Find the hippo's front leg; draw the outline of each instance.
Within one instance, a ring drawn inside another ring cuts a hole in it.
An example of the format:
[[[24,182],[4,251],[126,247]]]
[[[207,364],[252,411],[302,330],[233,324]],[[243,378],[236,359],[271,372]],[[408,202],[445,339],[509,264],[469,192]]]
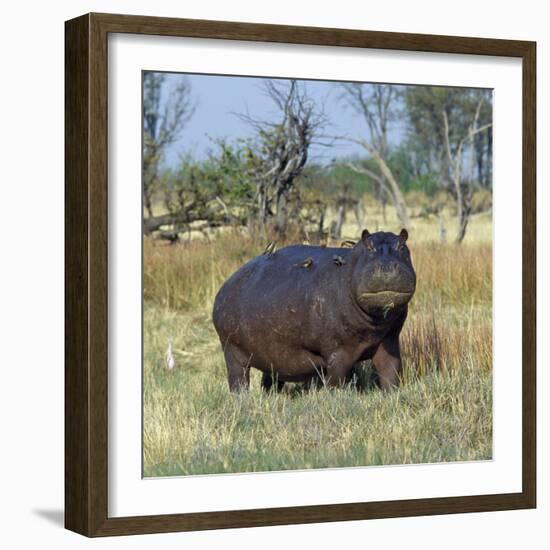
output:
[[[277,394],[281,392],[284,386],[284,382],[279,380],[276,375],[272,374],[263,373],[261,383],[262,389],[267,392],[273,391],[274,381],[276,382],[276,388]]]
[[[402,365],[399,342],[399,333],[392,333],[384,338],[379,345],[377,350],[372,358],[373,364],[378,375],[378,384],[382,390],[387,391],[399,386],[400,382],[400,377],[402,370]]]

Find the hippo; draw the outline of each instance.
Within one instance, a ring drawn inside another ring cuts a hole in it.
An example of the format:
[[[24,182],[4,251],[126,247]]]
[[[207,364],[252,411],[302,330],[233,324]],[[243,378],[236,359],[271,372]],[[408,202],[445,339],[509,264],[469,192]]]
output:
[[[337,248],[302,245],[292,245],[276,250],[270,245],[262,255],[249,261],[228,278],[216,295],[213,311],[213,323],[219,336],[226,363],[229,388],[233,393],[248,389],[251,367],[262,371],[262,388],[281,390],[285,382],[307,382],[320,377],[328,388],[343,386],[349,381],[355,364],[371,358],[377,375],[377,383],[382,390],[389,390],[399,385],[402,368],[399,339],[416,286],[416,275],[407,244],[408,233],[404,228],[398,235],[388,232],[369,233],[365,228],[360,239],[350,248]]]

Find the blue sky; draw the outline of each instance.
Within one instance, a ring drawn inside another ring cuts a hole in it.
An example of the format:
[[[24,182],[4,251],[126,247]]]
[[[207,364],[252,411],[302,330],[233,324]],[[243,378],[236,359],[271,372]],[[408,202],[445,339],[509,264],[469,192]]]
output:
[[[180,78],[187,78],[191,86],[191,93],[196,106],[196,111],[184,129],[179,140],[170,147],[166,155],[167,165],[174,166],[182,154],[191,154],[198,159],[205,158],[209,149],[213,148],[212,139],[226,138],[230,140],[254,135],[252,129],[234,114],[248,112],[254,118],[274,120],[277,115],[277,110],[272,101],[266,94],[262,84],[263,79],[254,77],[168,74],[165,85],[167,92],[175,85]],[[366,135],[366,124],[341,98],[342,91],[338,82],[316,81],[302,81],[309,96],[323,105],[328,124],[324,130],[327,135],[348,135],[359,138]],[[311,151],[311,159],[326,163],[332,159],[364,152],[359,145],[340,142],[330,147],[314,146]],[[404,131],[395,125],[390,135],[393,141],[400,141]]]

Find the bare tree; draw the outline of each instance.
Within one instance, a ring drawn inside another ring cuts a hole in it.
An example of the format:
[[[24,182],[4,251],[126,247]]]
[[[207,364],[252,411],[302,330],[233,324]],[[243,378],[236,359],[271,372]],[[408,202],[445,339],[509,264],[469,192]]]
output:
[[[445,110],[442,111],[445,143],[447,158],[449,164],[453,187],[452,192],[457,204],[457,213],[458,229],[455,242],[460,243],[464,238],[471,213],[471,201],[474,166],[475,150],[475,136],[491,127],[492,123],[489,123],[478,127],[478,120],[484,100],[482,96],[478,102],[473,119],[467,130],[467,133],[459,140],[454,152],[452,150],[449,137],[450,129],[447,114]],[[467,169],[466,176],[463,178],[463,170],[465,166],[464,155],[466,147],[470,148],[466,169]]]
[[[153,195],[158,185],[160,164],[167,147],[178,139],[185,125],[193,114],[195,109],[191,96],[191,90],[189,82],[184,76],[180,76],[177,83],[166,98],[166,74],[145,71],[143,78],[143,194],[144,207],[149,218],[153,218]]]
[[[367,151],[376,164],[378,171],[376,172],[363,166],[358,166],[352,163],[348,166],[355,171],[369,176],[374,182],[378,190],[378,197],[382,204],[386,196],[390,198],[396,209],[396,212],[402,226],[409,228],[409,219],[404,198],[398,183],[388,164],[389,148],[388,132],[390,124],[394,116],[394,103],[397,93],[397,88],[392,85],[377,85],[357,83],[343,84],[344,98],[358,114],[362,116],[367,125],[369,135],[367,139],[357,139],[347,136],[343,139],[359,144]]]
[[[326,121],[323,114],[317,111],[313,100],[307,95],[305,87],[292,80],[288,83],[277,83],[271,79],[264,82],[265,91],[276,106],[281,118],[275,121],[258,120],[247,114],[237,114],[240,118],[249,124],[256,132],[255,141],[249,143],[248,151],[256,185],[257,216],[260,223],[264,227],[269,218],[274,218],[276,231],[282,235],[286,232],[288,220],[288,204],[291,193],[308,160],[310,148],[318,131]]]

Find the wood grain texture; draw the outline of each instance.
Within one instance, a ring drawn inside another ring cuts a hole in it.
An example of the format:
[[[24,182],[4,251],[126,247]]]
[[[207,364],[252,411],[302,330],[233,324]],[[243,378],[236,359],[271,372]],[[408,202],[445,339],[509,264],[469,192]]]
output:
[[[523,116],[522,161],[523,256],[522,262],[523,306],[522,331],[523,353],[522,368],[522,395],[523,415],[522,419],[523,437],[522,459],[523,463],[523,491],[531,507],[536,507],[536,264],[536,89],[536,48],[534,42],[524,55],[522,64],[523,80]]]
[[[90,463],[89,448],[88,405],[89,384],[88,375],[88,337],[89,333],[88,318],[89,305],[88,292],[88,247],[89,229],[87,216],[88,204],[88,173],[89,142],[88,127],[89,123],[88,100],[89,74],[88,68],[89,52],[88,41],[89,17],[82,17],[66,25],[65,36],[65,206],[65,431],[65,526],[80,533],[88,533],[91,487],[89,473]]]
[[[344,29],[245,23],[189,19],[183,19],[97,13],[92,15],[94,21],[103,26],[106,32],[113,32],[169,36],[177,36],[252,41],[352,47],[467,54],[505,56],[516,57],[527,51],[532,43],[523,41],[421,34],[371,31]]]
[[[535,416],[536,376],[535,314],[536,214],[535,98],[536,48],[534,43],[522,41],[255,24],[103,14],[89,14],[66,22],[65,170],[66,302],[65,398],[65,523],[67,528],[87,536],[99,536],[353,520],[527,508],[536,506],[536,420]],[[108,347],[108,209],[107,166],[107,38],[109,32],[238,40],[517,57],[523,62],[523,356],[523,489],[521,493],[378,502],[115,518],[108,517]]]

